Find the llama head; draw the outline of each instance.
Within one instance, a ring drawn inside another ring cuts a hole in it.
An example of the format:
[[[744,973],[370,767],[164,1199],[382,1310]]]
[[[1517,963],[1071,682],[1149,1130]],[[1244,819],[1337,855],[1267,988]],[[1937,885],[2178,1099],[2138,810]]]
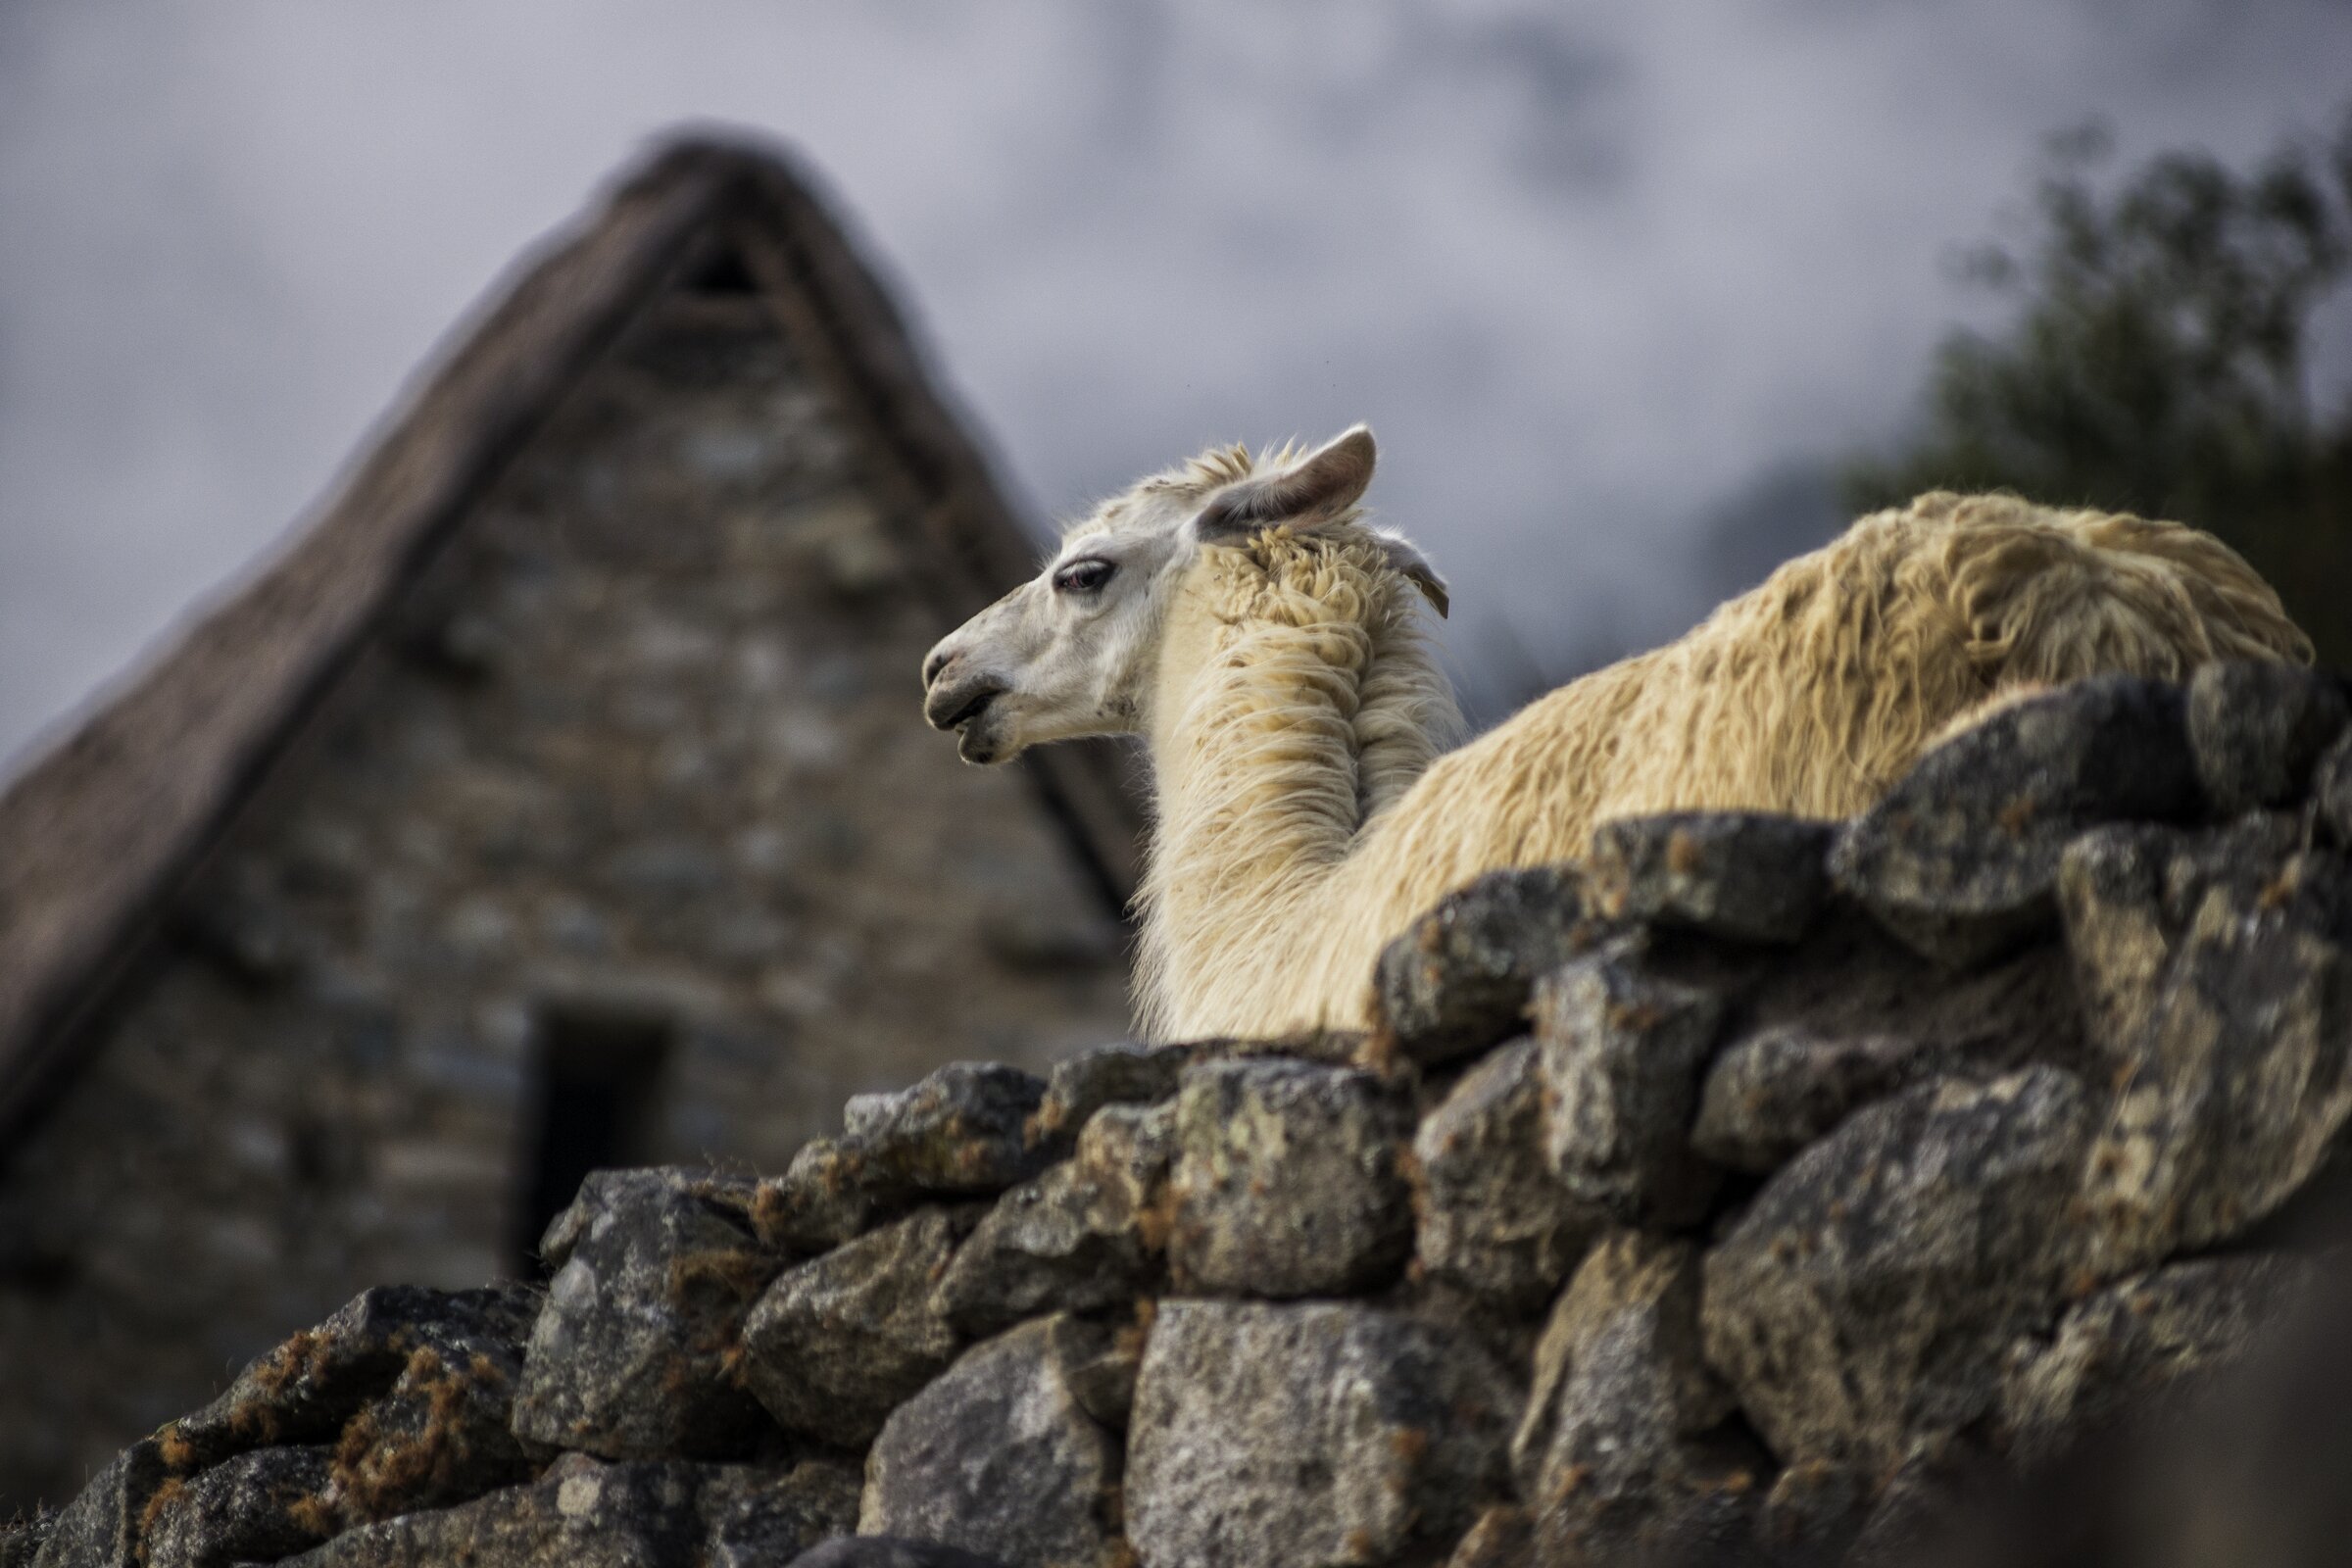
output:
[[[1051,741],[1144,731],[1168,604],[1205,547],[1242,542],[1260,530],[1281,526],[1302,533],[1347,528],[1377,540],[1392,563],[1444,614],[1448,604],[1445,583],[1410,543],[1361,523],[1358,504],[1372,476],[1377,452],[1370,430],[1360,424],[1321,448],[1300,455],[1287,448],[1253,460],[1244,447],[1217,449],[1145,480],[1102,505],[1068,532],[1043,571],[977,614],[935,646],[924,660],[925,716],[937,728],[958,732],[960,756],[975,763],[1005,762],[1028,747]]]

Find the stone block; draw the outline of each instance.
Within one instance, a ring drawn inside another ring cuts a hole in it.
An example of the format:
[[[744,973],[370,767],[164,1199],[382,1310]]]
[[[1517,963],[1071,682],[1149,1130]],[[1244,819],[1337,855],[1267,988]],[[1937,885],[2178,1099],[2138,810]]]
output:
[[[943,1315],[967,1334],[987,1334],[1053,1309],[1091,1311],[1135,1299],[1159,1274],[1168,1221],[1163,1200],[1176,1146],[1174,1105],[1111,1105],[1087,1120],[1073,1157],[1003,1196],[963,1244],[939,1287],[938,1306]]]
[[[236,1563],[275,1561],[315,1546],[334,1532],[336,1511],[326,1499],[330,1477],[330,1452],[324,1446],[260,1448],[229,1459],[177,1486],[169,1486],[146,1510],[144,1568],[225,1568]]]
[[[1927,956],[1962,968],[2006,951],[2052,924],[2059,858],[2067,842],[2088,827],[2111,821],[2171,821],[2190,819],[2202,806],[2185,731],[2184,701],[2179,687],[2133,677],[2102,676],[2014,704],[1932,750],[1873,808],[1841,828],[1830,859],[1834,883]]]
[[[1716,1044],[1723,1007],[1716,995],[1654,975],[1641,967],[1637,950],[1620,945],[1560,967],[1541,981],[1532,1006],[1542,1081],[1550,1108],[1546,1147],[1548,1161],[1570,1193],[1630,1224],[1685,1224],[1702,1213],[1718,1174],[1690,1152],[1690,1139],[1703,1071]]]
[[[2197,777],[2214,811],[2223,817],[2302,801],[2319,759],[2352,721],[2352,710],[2338,677],[2299,665],[2273,662],[2217,662],[2200,666],[2188,682],[2187,730]]]
[[[2195,1258],[2119,1282],[2072,1305],[2049,1335],[2024,1338],[2012,1346],[2003,1370],[1996,1423],[2010,1458],[2027,1464],[2051,1459],[2074,1440],[2099,1430],[2183,1377],[2227,1366],[2247,1352],[2264,1327],[2290,1309],[2310,1286],[2311,1265],[2273,1254]]]
[[[960,1339],[934,1303],[936,1290],[973,1217],[933,1205],[780,1274],[751,1312],[743,1332],[747,1387],[787,1431],[845,1448],[860,1447],[880,1432],[890,1412],[951,1362]]]
[[[2013,1338],[2051,1316],[2080,1251],[2070,1215],[2095,1116],[2082,1084],[2057,1068],[2035,1067],[1983,1086],[1936,1080],[1860,1111],[1771,1178],[1704,1262],[1702,1323],[1708,1363],[1733,1386],[1747,1416],[1783,1462],[1842,1458],[1868,1466],[1897,1462],[1917,1437],[1953,1431],[1986,1414],[1995,1400],[2000,1358]]]
[[[1352,1304],[1169,1301],[1160,1310],[1146,1352],[1130,1431],[1126,1497],[1130,1534],[1142,1562],[1200,1568],[1285,1568],[1311,1563],[1388,1564],[1415,1551],[1440,1551],[1505,1489],[1507,1429],[1522,1397],[1509,1377],[1467,1337]]]
[[[1271,1058],[1202,1063],[1185,1072],[1177,1106],[1178,1157],[1171,1180],[1173,1223],[1167,1251],[1174,1281],[1182,1291],[1282,1298],[1361,1291],[1400,1269],[1413,1249],[1410,1199],[1401,1158],[1411,1127],[1408,1109],[1383,1081],[1362,1071]]]
[[[1418,1173],[1417,1259],[1423,1271],[1514,1311],[1535,1311],[1555,1294],[1593,1238],[1610,1224],[1605,1208],[1572,1195],[1552,1169],[1547,1151],[1548,1119],[1537,1044],[1523,1039],[1488,1054],[1470,1069],[1420,1125],[1413,1142]]]
[[[937,1543],[1034,1568],[1119,1568],[1130,1559],[1117,1527],[1121,1451],[1117,1439],[1089,1413],[1078,1394],[1072,1371],[1094,1359],[1081,1343],[1088,1328],[1067,1316],[1034,1321],[966,1350],[954,1366],[894,1411],[868,1455],[859,1529],[864,1534]],[[1107,1343],[1109,1331],[1097,1329],[1091,1333]]]
[[[1384,1046],[1418,1063],[1435,1064],[1483,1051],[1522,1032],[1530,994],[1537,978],[1575,956],[1588,941],[1579,875],[1569,867],[1537,867],[1491,872],[1449,895],[1390,943],[1377,960],[1374,982],[1374,1034]]]
[[[1829,823],[1771,813],[1687,811],[1604,822],[1595,829],[1584,869],[1587,902],[1606,918],[1677,926],[1738,941],[1786,945],[1802,938],[1822,906],[1828,891],[1827,857],[1835,829]]]
[[[571,1208],[551,1226],[548,1251],[564,1258],[532,1329],[514,1408],[514,1431],[531,1441],[613,1458],[684,1456],[719,1458],[739,1456],[766,1426],[759,1406],[740,1385],[735,1352],[745,1313],[786,1256],[757,1240],[750,1214],[749,1184],[720,1182],[694,1170],[652,1169],[592,1172]]]

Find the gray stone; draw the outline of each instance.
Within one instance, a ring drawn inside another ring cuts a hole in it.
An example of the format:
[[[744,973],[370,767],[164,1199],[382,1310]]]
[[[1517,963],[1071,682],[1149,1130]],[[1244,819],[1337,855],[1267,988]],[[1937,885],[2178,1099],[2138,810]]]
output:
[[[829,1543],[792,1560],[788,1568],[1024,1568],[935,1544],[875,1537],[857,1537]]]
[[[322,1446],[257,1449],[231,1458],[178,1486],[168,1485],[147,1511],[144,1549],[145,1568],[223,1568],[232,1563],[272,1561],[310,1548],[335,1532],[335,1513],[323,1496],[329,1488],[330,1454]]]
[[[2067,946],[2089,1037],[2110,1066],[2130,1062],[2140,1050],[2175,955],[2199,907],[2216,888],[2241,906],[2279,896],[2274,890],[2304,837],[2300,823],[2284,814],[2252,814],[2199,833],[2144,824],[2116,824],[2088,831],[2070,844],[2061,858],[2058,896]]]
[[[1730,1168],[1758,1173],[1771,1172],[1861,1105],[1930,1077],[1954,1076],[1981,1082],[2038,1060],[2073,1065],[2084,1054],[2065,955],[2041,946],[1985,968],[1957,974],[1925,960],[1861,918],[1830,921],[1773,972],[1743,1008],[1704,1078],[1690,1143],[1699,1155]]]
[[[1892,1466],[1844,1557],[1845,1568],[1913,1568],[1933,1546],[1952,1538],[1960,1503],[1959,1474],[1972,1455],[1955,1439],[1939,1436],[1921,1439]]]
[[[1545,1153],[1569,1192],[1631,1224],[1687,1223],[1701,1214],[1715,1185],[1716,1171],[1690,1154],[1689,1144],[1703,1070],[1716,1043],[1723,1005],[1714,995],[1662,978],[1640,967],[1638,950],[1620,945],[1555,969],[1539,984],[1532,1007],[1543,1084],[1551,1105]]]
[[[1827,857],[1834,830],[1829,823],[1771,813],[1688,811],[1604,822],[1595,829],[1584,869],[1588,904],[1605,917],[1685,927],[1737,941],[1790,944],[1805,935],[1828,892]]]
[[[1536,1044],[1524,1039],[1494,1052],[1471,1068],[1418,1129],[1414,1145],[1418,1175],[1417,1260],[1422,1270],[1512,1310],[1533,1310],[1550,1298],[1609,1219],[1604,1208],[1572,1195],[1552,1170],[1547,1151],[1548,1117]]]
[[[142,1568],[144,1521],[151,1502],[172,1480],[161,1443],[144,1440],[128,1447],[85,1485],[82,1491],[54,1516],[42,1544],[32,1557],[33,1568]]]
[[[532,1330],[514,1408],[514,1431],[528,1440],[614,1458],[678,1456],[720,1458],[740,1455],[765,1425],[758,1405],[739,1384],[734,1355],[745,1312],[786,1256],[759,1242],[750,1216],[748,1184],[718,1182],[700,1172],[659,1169],[594,1172],[582,1185],[572,1215],[558,1220],[550,1232],[564,1258]]]
[[[1120,1447],[1117,1440],[1088,1413],[1076,1393],[1065,1354],[1078,1349],[1085,1331],[1073,1319],[1060,1317],[1029,1323],[966,1351],[954,1366],[894,1412],[868,1454],[859,1532],[938,1543],[1035,1568],[1117,1568],[1127,1557],[1117,1527]]]
[[[1699,1465],[1689,1441],[1724,1421],[1733,1407],[1727,1391],[1704,1365],[1699,1325],[1700,1260],[1691,1245],[1621,1230],[1602,1240],[1586,1258],[1550,1314],[1536,1352],[1534,1384],[1510,1451],[1520,1496],[1549,1505],[1572,1491],[1639,1502],[1690,1476]]]
[[[605,1464],[577,1453],[567,1455],[533,1485],[505,1489],[455,1508],[406,1514],[352,1530],[288,1562],[307,1568],[444,1568],[453,1563],[494,1564],[498,1568],[645,1568],[649,1564],[694,1562],[703,1531],[694,1507],[701,1467],[684,1462]]]
[[[915,1202],[915,1192],[870,1159],[868,1147],[856,1140],[817,1137],[800,1147],[782,1176],[760,1181],[751,1209],[759,1237],[769,1246],[814,1252],[835,1247],[887,1221]]]
[[[1841,829],[1830,858],[1834,882],[1923,954],[1953,966],[1967,966],[2007,950],[2052,922],[2059,857],[2068,841],[2088,827],[2114,820],[2184,820],[2202,804],[2186,745],[2183,698],[2177,687],[2132,677],[2104,675],[2016,704],[1934,749],[1879,804]]]
[[[2048,1338],[2031,1337],[2012,1345],[2002,1376],[1997,1424],[2011,1458],[2030,1463],[2046,1459],[2184,1376],[2228,1365],[2249,1352],[2261,1329],[2295,1304],[2310,1281],[2309,1265],[2276,1256],[2242,1255],[2179,1262],[2104,1289],[2070,1307]]]
[[[754,1308],[743,1329],[748,1388],[786,1430],[844,1447],[861,1446],[880,1431],[890,1412],[948,1365],[959,1345],[957,1334],[934,1304],[935,1292],[970,1220],[962,1214],[933,1205],[779,1275]]]
[[[748,1465],[708,1467],[700,1478],[695,1503],[704,1538],[700,1568],[768,1568],[792,1560],[829,1539],[845,1537],[855,1529],[861,1480],[855,1468],[825,1461],[806,1461],[787,1470]]]
[[[2317,760],[2352,720],[2352,710],[2336,677],[2302,666],[2275,662],[2229,662],[2208,663],[2197,669],[2188,683],[2187,727],[2197,777],[2214,810],[2223,816],[2297,803],[2305,796]]]
[[[1130,1534],[1142,1562],[1200,1568],[1290,1568],[1292,1564],[1391,1563],[1416,1547],[1441,1551],[1504,1488],[1508,1427],[1521,1396],[1509,1378],[1469,1337],[1351,1304],[1169,1301],[1159,1311],[1146,1353],[1130,1432],[1126,1498]]]
[[[2093,1120],[2083,1090],[2070,1074],[2038,1066],[1984,1086],[1933,1081],[1859,1112],[1774,1176],[1705,1261],[1702,1320],[1708,1363],[1733,1386],[1749,1419],[1784,1462],[1841,1457],[1865,1465],[1896,1461],[1917,1436],[1959,1429],[1991,1408],[2001,1354],[2015,1336],[2047,1319],[2078,1256],[2069,1215]]]
[[[1809,1564],[1840,1562],[1865,1521],[1875,1483],[1852,1466],[1816,1459],[1783,1467],[1760,1504],[1755,1521],[1756,1542],[1772,1561]]]
[[[1171,1180],[1173,1215],[1168,1256],[1179,1290],[1280,1298],[1360,1291],[1396,1272],[1412,1250],[1411,1200],[1400,1158],[1411,1130],[1408,1110],[1385,1083],[1365,1072],[1278,1059],[1205,1062],[1185,1072],[1176,1111],[1179,1153]]]
[[[1106,1427],[1123,1432],[1130,1421],[1133,1397],[1150,1317],[1156,1304],[1146,1302],[1132,1322],[1115,1327],[1063,1314],[1049,1319],[1054,1338],[1053,1351],[1074,1397],[1086,1412]]]
[[[1148,1106],[1114,1105],[1098,1111],[1086,1124],[1072,1158],[1002,1197],[965,1242],[939,1287],[938,1305],[942,1314],[966,1334],[984,1335],[1051,1309],[1089,1311],[1132,1300],[1155,1281],[1169,1222],[1162,1202],[1176,1147],[1174,1105]]]
[[[54,1512],[35,1512],[21,1515],[0,1526],[0,1568],[29,1568],[54,1527],[57,1516]]]
[[[521,1347],[495,1339],[469,1349],[454,1345],[416,1348],[391,1389],[347,1423],[336,1446],[331,1469],[333,1513],[342,1527],[465,1500],[527,1479],[536,1468],[534,1446],[513,1431],[515,1394],[525,1364]]]
[[[2352,849],[2352,733],[2338,740],[2325,755],[2315,768],[2311,790],[2313,807],[2338,849]]]
[[[317,1327],[298,1334],[246,1367],[230,1387],[206,1406],[168,1425],[157,1437],[170,1463],[178,1474],[201,1469],[255,1446],[333,1441],[363,1406],[391,1390],[418,1351],[428,1349],[457,1364],[469,1364],[475,1354],[488,1354],[500,1365],[510,1365],[539,1309],[538,1296],[526,1287],[511,1284],[456,1294],[405,1286],[379,1287],[363,1293]]]
[[[2140,1035],[2119,1070],[2120,1090],[2093,1148],[2084,1196],[2096,1242],[2091,1266],[2106,1278],[2225,1240],[2273,1211],[2300,1189],[2334,1147],[2352,1109],[2352,969],[2336,938],[2344,890],[2342,862],[2329,854],[2297,854],[2258,888],[2245,881],[2207,884],[2169,959]]]
[[[1375,966],[1374,1030],[1382,1048],[1426,1065],[1480,1052],[1522,1032],[1525,1008],[1537,978],[1579,953],[1587,941],[1578,873],[1570,867],[1538,867],[1492,872],[1449,895],[1385,947]]]
[[[1534,1521],[1525,1509],[1515,1504],[1500,1504],[1487,1509],[1457,1544],[1452,1553],[1445,1561],[1445,1568],[1540,1568],[1535,1554]]]
[[[861,1147],[869,1162],[914,1191],[928,1195],[989,1196],[1023,1181],[1043,1167],[1048,1156],[1030,1143],[1029,1124],[1047,1093],[1045,1081],[1018,1069],[998,1063],[957,1062],[934,1071],[911,1088],[894,1093],[853,1097],[844,1109],[845,1141]]]
[[[1198,1057],[1194,1047],[1117,1042],[1084,1050],[1054,1063],[1035,1122],[1043,1137],[1074,1138],[1098,1110],[1110,1105],[1152,1105],[1173,1098],[1183,1069]]]

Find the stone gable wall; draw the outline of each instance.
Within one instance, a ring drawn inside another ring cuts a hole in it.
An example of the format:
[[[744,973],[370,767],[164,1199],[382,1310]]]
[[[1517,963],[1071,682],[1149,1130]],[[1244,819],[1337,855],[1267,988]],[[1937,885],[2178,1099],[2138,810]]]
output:
[[[451,553],[184,905],[169,956],[120,997],[77,1081],[0,1171],[0,1509],[70,1494],[106,1454],[215,1389],[222,1373],[377,1278],[455,1288],[514,1272],[541,1093],[539,1054],[570,1038],[650,1046],[660,1059],[627,1096],[636,1157],[776,1168],[854,1093],[904,1082],[956,1056],[1004,1056],[1037,1066],[1124,1026],[1124,937],[1019,774],[967,769],[917,719],[917,663],[940,629],[906,581],[870,465],[754,295],[703,293],[667,301],[591,375],[468,520]]]

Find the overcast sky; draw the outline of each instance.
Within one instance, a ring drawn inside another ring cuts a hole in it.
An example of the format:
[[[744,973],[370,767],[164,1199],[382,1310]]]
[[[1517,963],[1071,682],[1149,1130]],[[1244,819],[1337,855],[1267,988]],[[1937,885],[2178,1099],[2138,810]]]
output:
[[[1680,629],[1723,587],[1719,520],[1769,502],[1772,475],[1885,438],[1907,417],[1933,342],[1982,305],[1951,281],[1946,260],[2018,208],[2043,136],[2097,115],[2113,123],[2124,164],[2175,144],[2249,159],[2291,131],[2320,129],[2352,87],[2352,7],[2341,0],[1670,0],[1649,4],[971,0],[967,3],[591,0],[0,0],[0,758],[23,750],[270,547],[316,502],[413,371],[503,269],[665,126],[692,118],[755,127],[794,143],[821,171],[902,293],[1023,500],[1053,515],[1213,440],[1323,435],[1365,417],[1384,443],[1374,501],[1455,579],[1457,659],[1491,665],[1503,623],[1551,670]]]

